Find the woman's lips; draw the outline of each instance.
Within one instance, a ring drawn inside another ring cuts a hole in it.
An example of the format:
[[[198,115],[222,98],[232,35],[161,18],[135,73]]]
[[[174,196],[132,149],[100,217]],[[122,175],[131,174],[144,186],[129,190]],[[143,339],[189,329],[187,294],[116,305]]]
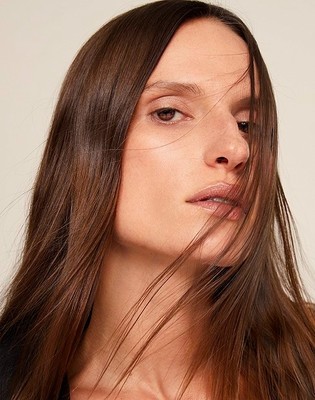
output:
[[[209,186],[197,193],[191,198],[187,202],[191,204],[211,211],[213,216],[222,217],[231,220],[237,220],[245,215],[245,210],[240,200],[239,195],[237,192],[237,187],[226,183],[220,183],[213,185]]]

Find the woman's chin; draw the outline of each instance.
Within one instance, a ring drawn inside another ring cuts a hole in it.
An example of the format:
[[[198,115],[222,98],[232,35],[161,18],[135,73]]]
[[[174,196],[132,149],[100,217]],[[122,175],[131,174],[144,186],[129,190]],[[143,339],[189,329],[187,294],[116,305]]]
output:
[[[235,246],[231,246],[230,244],[225,241],[221,241],[216,243],[212,240],[206,240],[203,244],[191,254],[191,259],[197,264],[201,266],[216,266],[224,268],[231,267],[239,264],[244,257],[242,257],[244,243],[235,244]]]

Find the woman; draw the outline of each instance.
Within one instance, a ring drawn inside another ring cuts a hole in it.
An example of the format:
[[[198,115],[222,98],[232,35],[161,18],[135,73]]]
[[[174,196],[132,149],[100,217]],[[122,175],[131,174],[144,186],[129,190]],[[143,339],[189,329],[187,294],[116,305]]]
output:
[[[315,380],[315,329],[314,318],[301,290],[295,261],[289,211],[277,173],[277,125],[276,110],[270,79],[254,38],[239,18],[222,8],[195,1],[167,0],[147,4],[119,16],[100,29],[83,47],[70,68],[63,85],[34,191],[24,252],[20,268],[10,289],[1,319],[1,398],[25,400],[86,399],[268,399],[305,400],[314,398]]]

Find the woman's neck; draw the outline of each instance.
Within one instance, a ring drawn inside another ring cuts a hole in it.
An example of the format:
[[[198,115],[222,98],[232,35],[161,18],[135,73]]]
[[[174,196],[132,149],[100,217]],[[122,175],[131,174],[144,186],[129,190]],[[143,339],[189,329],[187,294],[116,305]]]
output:
[[[192,267],[183,266],[171,276],[159,283],[151,291],[147,289],[165,268],[165,260],[151,259],[143,254],[125,254],[118,250],[112,252],[105,261],[93,309],[91,320],[71,371],[71,385],[94,386],[99,379],[99,387],[112,388],[120,377],[128,377],[125,388],[143,389],[149,396],[150,392],[158,394],[162,398],[174,398],[190,366],[195,348],[195,344],[199,342],[202,330],[198,318],[198,313],[187,306],[175,312],[178,302],[189,288],[193,278]],[[174,313],[168,320],[164,320],[168,312]],[[200,380],[198,384],[200,398]]]

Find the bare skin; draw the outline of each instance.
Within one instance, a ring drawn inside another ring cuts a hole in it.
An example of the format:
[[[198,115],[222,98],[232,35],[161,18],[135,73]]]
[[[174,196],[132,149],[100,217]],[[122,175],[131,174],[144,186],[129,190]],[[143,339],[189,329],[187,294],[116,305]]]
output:
[[[226,26],[216,20],[200,19],[184,24],[176,33],[151,76],[139,103],[128,135],[123,162],[123,174],[116,220],[114,244],[105,260],[91,321],[69,374],[72,400],[124,399],[151,400],[175,399],[179,388],[190,365],[194,344],[200,340],[202,327],[199,317],[203,310],[186,309],[166,324],[133,369],[121,391],[109,395],[112,387],[149,336],[155,326],[187,289],[201,265],[214,259],[242,218],[228,219],[220,227],[176,274],[169,279],[145,307],[131,314],[134,325],[103,375],[102,371],[122,334],[121,325],[122,321],[150,284],[183,250],[213,212],[189,203],[188,199],[203,188],[221,183],[233,185],[249,157],[249,150],[242,124],[249,119],[248,100],[250,92],[249,77],[235,84],[248,67],[248,51],[245,43]],[[209,399],[209,376],[202,372],[192,380],[182,399]],[[223,261],[223,266],[232,265],[233,253]]]

